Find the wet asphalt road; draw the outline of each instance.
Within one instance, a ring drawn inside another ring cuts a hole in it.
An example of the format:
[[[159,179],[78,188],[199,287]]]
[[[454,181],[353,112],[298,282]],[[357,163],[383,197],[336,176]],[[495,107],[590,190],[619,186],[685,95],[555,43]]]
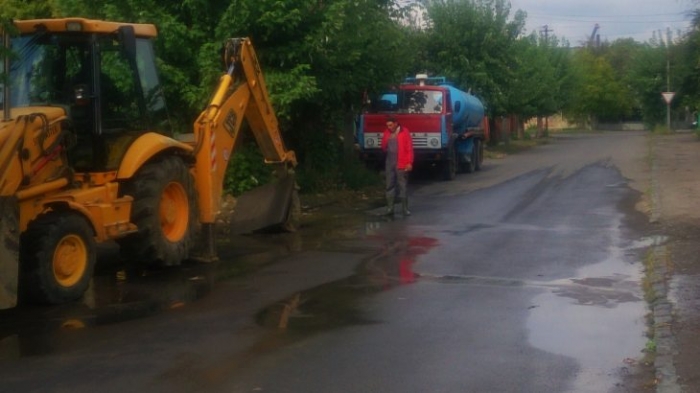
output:
[[[0,391],[105,392],[141,391],[168,392],[600,392],[634,391],[624,378],[644,354],[646,305],[641,285],[644,253],[655,239],[649,236],[646,216],[634,210],[644,180],[638,169],[648,164],[646,135],[637,133],[614,133],[559,137],[551,144],[500,160],[487,161],[481,173],[459,175],[454,182],[434,182],[420,177],[411,184],[412,217],[386,220],[377,211],[363,212],[303,229],[298,235],[237,237],[220,246],[222,263],[212,266],[195,265],[149,273],[124,270],[117,264],[106,264],[83,303],[47,308],[21,308],[0,313]],[[264,265],[248,274],[237,277],[237,268]]]

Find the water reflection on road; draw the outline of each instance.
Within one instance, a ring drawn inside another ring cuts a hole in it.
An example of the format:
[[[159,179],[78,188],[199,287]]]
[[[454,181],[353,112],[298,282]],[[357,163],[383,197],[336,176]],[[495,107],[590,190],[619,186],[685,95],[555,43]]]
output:
[[[648,312],[641,284],[643,274],[641,266],[637,263],[639,252],[647,249],[656,240],[642,239],[627,247],[614,246],[609,249],[607,259],[579,270],[575,278],[569,279],[570,285],[563,285],[535,297],[527,325],[530,343],[535,347],[552,353],[564,355],[576,359],[581,367],[570,391],[579,392],[597,392],[606,391],[637,362],[646,343],[646,322],[643,316]],[[615,240],[616,245],[620,243],[619,233]]]
[[[356,274],[345,279],[333,282],[295,294],[261,311],[257,317],[258,323],[264,326],[297,331],[306,335],[322,330],[351,325],[370,324],[376,322],[362,315],[362,300],[374,294],[392,289],[397,286],[412,284],[416,282],[418,274],[414,272],[413,267],[419,257],[440,244],[437,239],[424,236],[409,236],[402,231],[380,230],[385,221],[369,219],[367,223],[364,241],[379,244],[376,252],[368,257],[357,267]]]
[[[81,329],[116,323],[151,316],[168,310],[177,308],[201,298],[209,293],[215,280],[216,265],[187,265],[176,268],[157,271],[133,271],[119,270],[107,275],[102,275],[95,277],[83,300],[79,302],[55,306],[39,306],[21,305],[14,309],[0,311],[0,361],[27,356],[51,354],[58,351],[60,337],[76,329]]]
[[[102,259],[102,269],[93,280],[82,301],[58,306],[41,306],[21,305],[14,309],[0,311],[0,360],[16,359],[20,357],[61,353],[61,347],[57,343],[72,331],[148,317],[185,306],[208,295],[216,283],[260,268],[291,252],[304,251],[305,247],[315,248],[325,241],[315,233],[305,240],[298,234],[283,236],[240,237],[224,240],[219,245],[221,262],[207,264],[188,262],[181,266],[162,269],[135,268],[115,259],[115,249],[106,250]],[[372,323],[362,317],[358,302],[368,295],[415,282],[416,276],[412,268],[417,258],[437,245],[437,240],[426,237],[407,237],[402,233],[379,234],[370,229],[347,232],[346,240],[369,244],[376,252],[362,261],[353,276],[303,291],[268,307],[258,313],[257,320],[263,326],[303,330],[306,334],[347,324]],[[370,216],[366,228],[376,228],[387,223]],[[366,227],[361,224],[357,228]]]

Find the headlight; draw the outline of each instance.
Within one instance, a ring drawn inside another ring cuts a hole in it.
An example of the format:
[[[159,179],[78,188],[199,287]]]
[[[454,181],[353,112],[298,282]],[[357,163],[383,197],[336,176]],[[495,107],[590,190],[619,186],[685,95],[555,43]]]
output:
[[[439,147],[440,142],[438,138],[431,138],[430,137],[429,142],[430,147],[436,148]]]

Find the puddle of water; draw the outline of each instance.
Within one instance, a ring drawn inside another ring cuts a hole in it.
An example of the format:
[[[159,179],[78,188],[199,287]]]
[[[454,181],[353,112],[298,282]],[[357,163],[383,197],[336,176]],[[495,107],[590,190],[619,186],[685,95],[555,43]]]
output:
[[[647,249],[654,246],[658,246],[662,245],[668,241],[668,237],[666,236],[657,235],[655,236],[645,237],[641,239],[633,241],[631,245],[625,249],[632,250]]]
[[[82,301],[55,306],[41,306],[21,305],[13,309],[0,311],[0,360],[15,359],[28,356],[45,355],[61,351],[61,343],[72,334],[81,329],[110,324],[146,317],[180,307],[206,296],[210,291],[215,280],[216,270],[215,265],[187,265],[181,267],[148,272],[144,271],[129,273],[121,270],[109,275],[102,275],[94,278]]]
[[[344,326],[375,323],[362,315],[362,300],[370,296],[400,286],[414,283],[419,275],[412,270],[418,257],[427,253],[438,244],[438,239],[419,236],[407,237],[400,234],[388,239],[379,236],[367,238],[371,241],[380,241],[383,245],[379,251],[362,262],[354,276],[314,288],[294,295],[262,310],[258,314],[256,320],[261,326],[293,331],[306,335],[322,330],[327,330]]]
[[[629,248],[611,247],[606,260],[581,268],[570,282],[578,285],[563,287],[536,296],[532,301],[534,305],[528,319],[529,341],[534,347],[553,353],[571,357],[579,363],[580,369],[570,391],[595,393],[607,391],[613,388],[626,364],[641,357],[646,343],[644,318],[647,308],[641,288],[642,270],[641,263],[632,263],[625,258],[635,258],[629,255],[629,249],[643,248],[648,244],[653,244],[660,239],[647,238],[636,242]],[[611,233],[613,244],[619,244],[620,231],[613,229]]]

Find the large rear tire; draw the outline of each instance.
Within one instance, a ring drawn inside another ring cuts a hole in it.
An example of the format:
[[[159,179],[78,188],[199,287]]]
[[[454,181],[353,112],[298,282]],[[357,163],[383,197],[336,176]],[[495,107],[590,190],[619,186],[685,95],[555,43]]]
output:
[[[124,194],[134,197],[131,214],[131,220],[138,227],[138,232],[119,240],[122,255],[126,260],[162,266],[178,265],[188,257],[196,239],[197,225],[197,217],[196,196],[193,179],[187,166],[180,157],[168,156],[144,165],[130,182],[125,185]]]
[[[474,144],[474,149],[476,153],[476,157],[477,157],[475,161],[474,168],[477,171],[481,170],[483,165],[484,153],[484,143],[483,141],[479,139],[475,139]]]
[[[20,279],[21,300],[33,303],[58,304],[79,299],[87,289],[93,274],[96,257],[96,248],[93,229],[86,219],[76,213],[68,212],[54,212],[37,217],[21,236],[20,253],[22,271]]]

